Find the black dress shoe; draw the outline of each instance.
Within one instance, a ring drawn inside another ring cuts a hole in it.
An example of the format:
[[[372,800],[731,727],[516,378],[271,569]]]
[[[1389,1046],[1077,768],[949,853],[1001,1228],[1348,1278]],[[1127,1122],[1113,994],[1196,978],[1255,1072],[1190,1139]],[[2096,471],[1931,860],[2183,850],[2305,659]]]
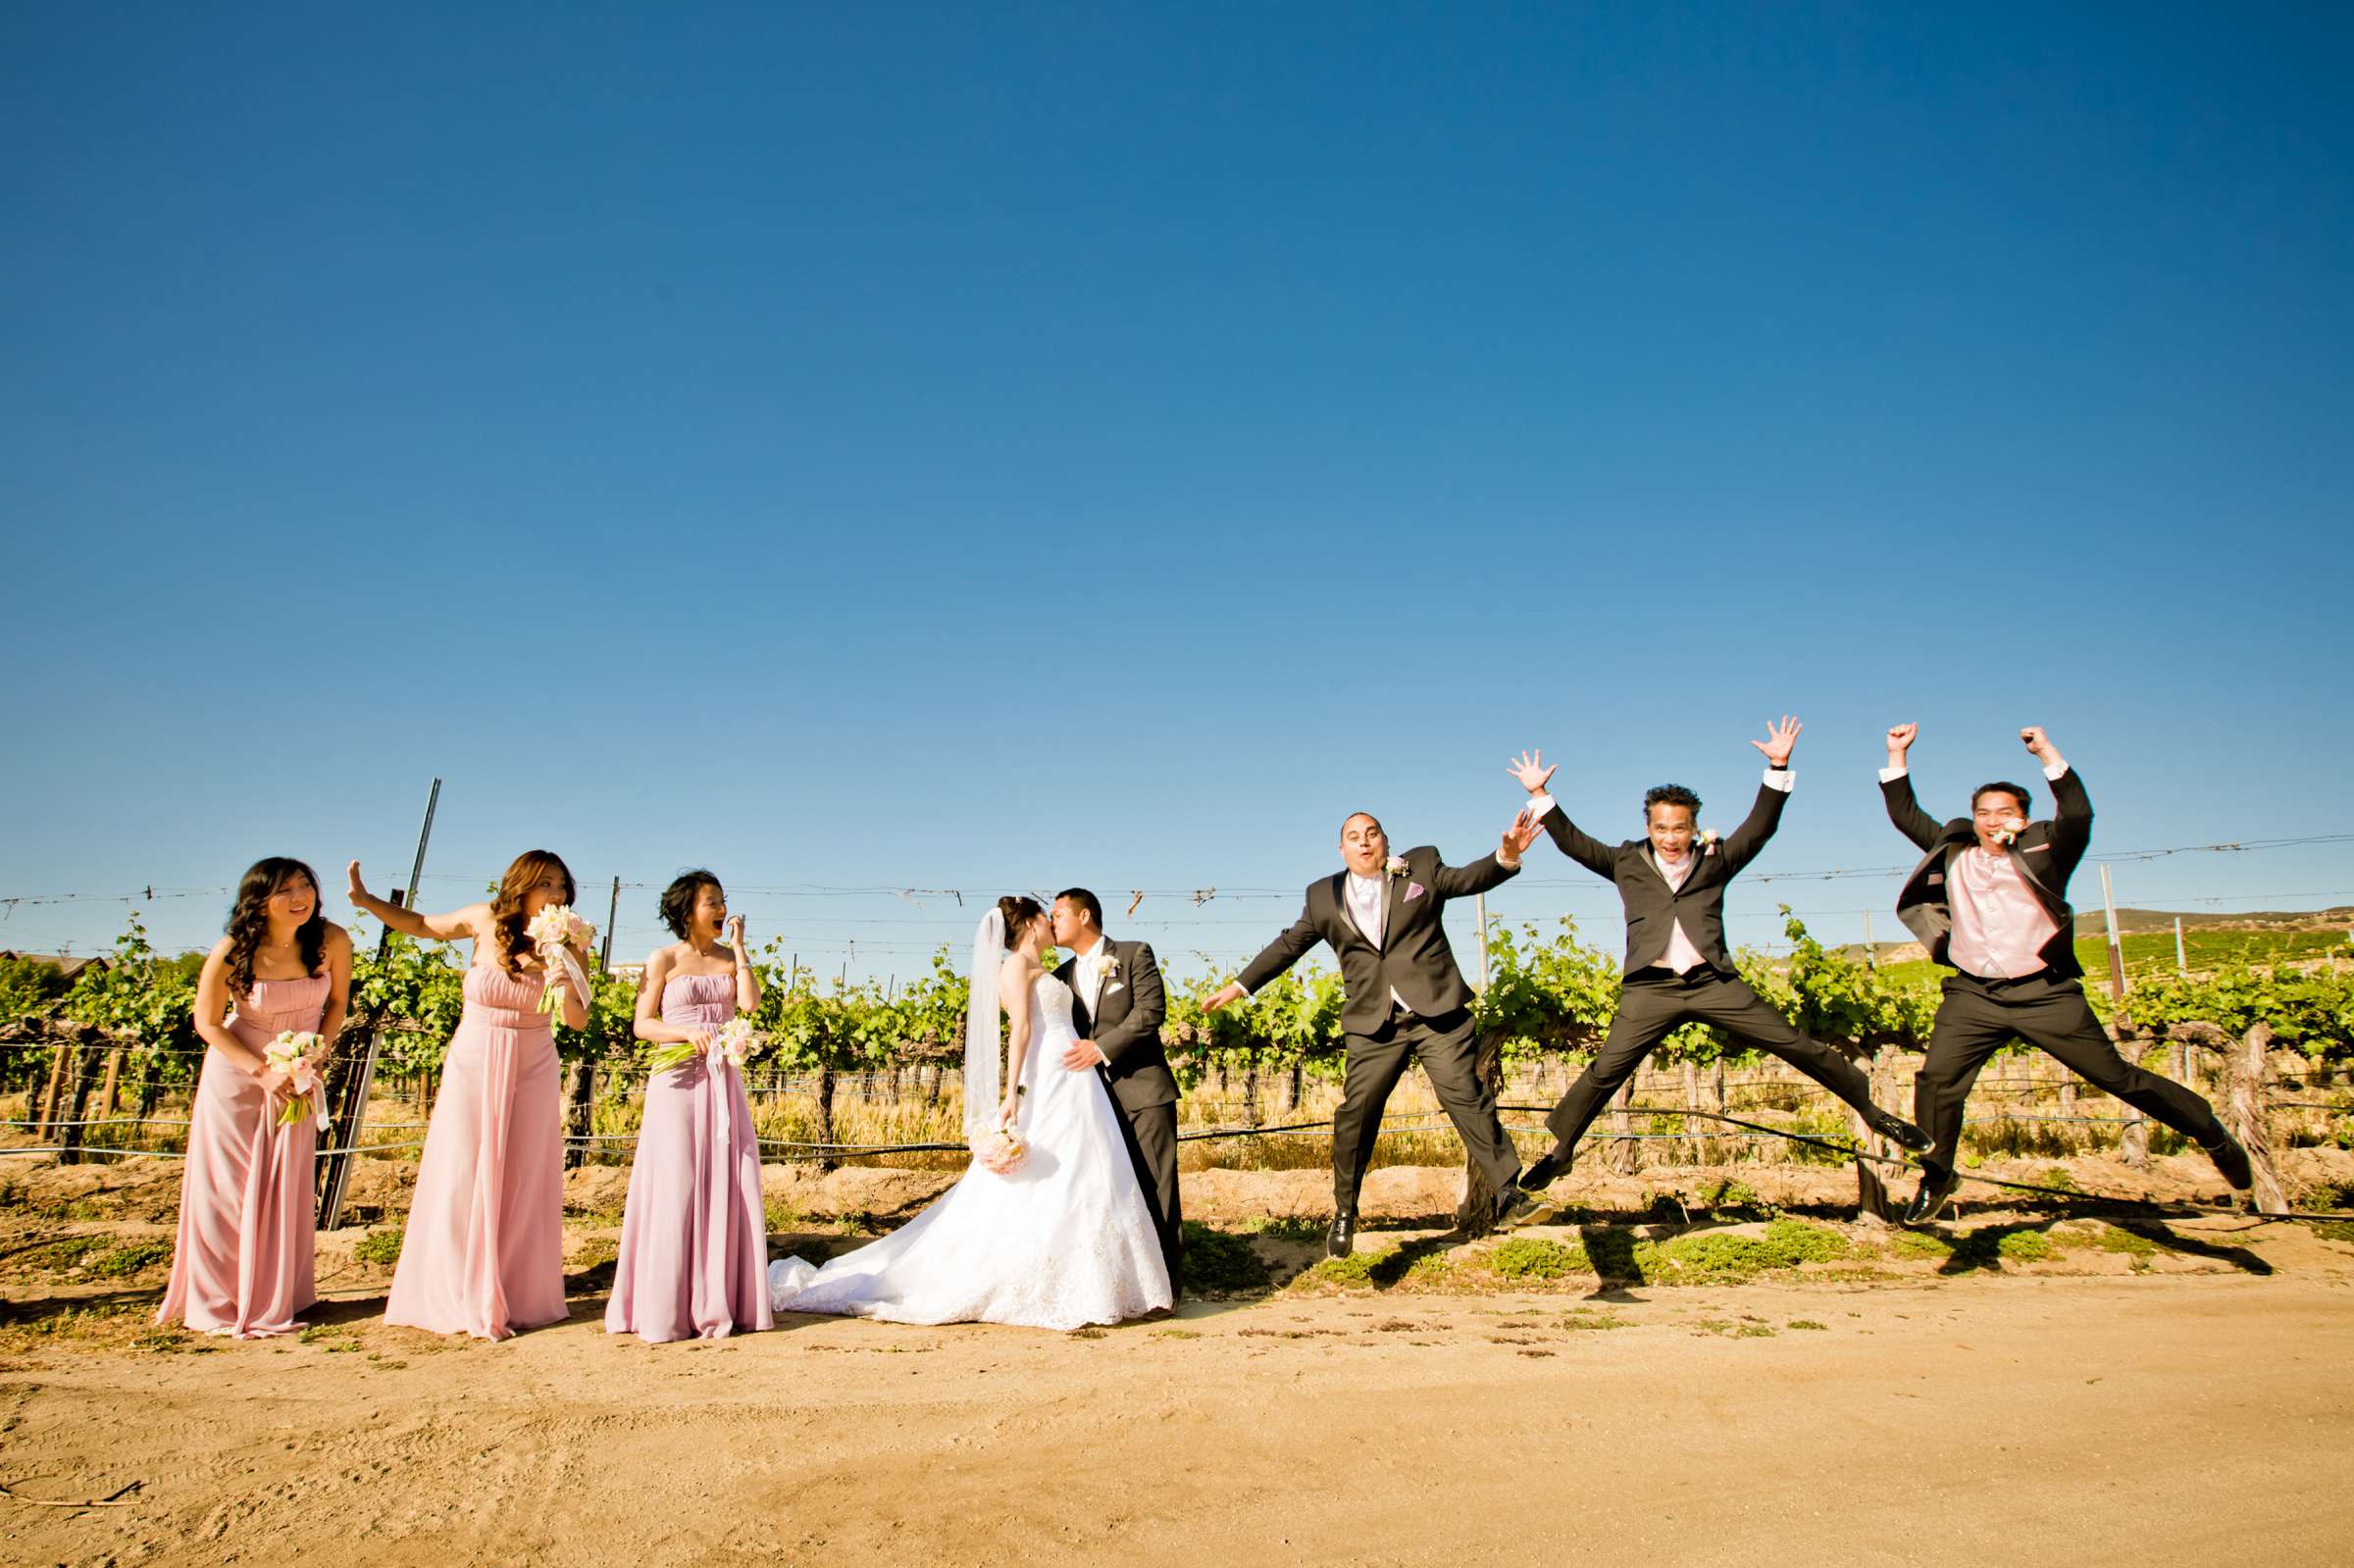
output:
[[[1352,1254],[1356,1218],[1354,1213],[1344,1211],[1337,1213],[1329,1228],[1326,1244],[1327,1257],[1344,1259]]]
[[[1905,1149],[1917,1152],[1929,1148],[1934,1140],[1919,1127],[1887,1111],[1875,1107],[1866,1115],[1867,1124],[1872,1132],[1895,1142]]]
[[[2234,1191],[2252,1190],[2253,1181],[2252,1165],[2245,1148],[2226,1132],[2219,1131],[2220,1142],[2200,1142],[2202,1147]]]
[[[1924,1170],[1920,1184],[1904,1216],[1904,1223],[1911,1225],[1924,1224],[1934,1220],[1949,1202],[1962,1181],[1958,1172],[1950,1172],[1941,1177]]]
[[[1498,1229],[1509,1229],[1527,1224],[1538,1223],[1558,1212],[1558,1207],[1515,1182],[1500,1194],[1494,1223]]]
[[[1554,1183],[1570,1172],[1573,1162],[1573,1151],[1557,1143],[1554,1147],[1532,1164],[1524,1169],[1517,1180],[1517,1185],[1532,1192],[1542,1192]]]

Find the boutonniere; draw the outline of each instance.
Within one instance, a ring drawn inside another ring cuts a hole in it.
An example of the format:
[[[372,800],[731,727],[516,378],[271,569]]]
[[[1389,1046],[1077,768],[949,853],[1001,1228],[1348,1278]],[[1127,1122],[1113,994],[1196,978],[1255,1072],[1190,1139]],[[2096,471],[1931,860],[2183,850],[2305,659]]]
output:
[[[1388,876],[1394,879],[1406,875],[1408,868],[1405,857],[1393,855],[1386,862],[1386,871]]]
[[[1714,855],[1717,851],[1720,835],[1714,830],[1707,830],[1700,833],[1699,839],[1704,857]]]
[[[1118,988],[1120,970],[1117,957],[1107,957],[1101,969],[1100,976],[1101,983],[1108,988]]]

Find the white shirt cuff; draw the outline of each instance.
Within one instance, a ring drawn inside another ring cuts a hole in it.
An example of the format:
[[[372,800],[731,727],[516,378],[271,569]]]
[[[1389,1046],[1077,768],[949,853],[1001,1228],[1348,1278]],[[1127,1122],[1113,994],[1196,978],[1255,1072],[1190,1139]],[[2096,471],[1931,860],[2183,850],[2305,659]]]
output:
[[[1764,785],[1784,793],[1790,793],[1794,787],[1794,773],[1786,767],[1779,769],[1768,766],[1765,771],[1763,777]]]
[[[2068,772],[2069,765],[2064,761],[2056,765],[2046,767],[2043,771],[2047,781],[2055,782]]]
[[[1884,768],[1878,771],[1878,780],[1883,784],[1907,777],[1908,769],[1902,766]]]
[[[1544,816],[1558,808],[1558,804],[1549,793],[1541,791],[1528,799],[1526,807],[1536,819],[1541,820]]]

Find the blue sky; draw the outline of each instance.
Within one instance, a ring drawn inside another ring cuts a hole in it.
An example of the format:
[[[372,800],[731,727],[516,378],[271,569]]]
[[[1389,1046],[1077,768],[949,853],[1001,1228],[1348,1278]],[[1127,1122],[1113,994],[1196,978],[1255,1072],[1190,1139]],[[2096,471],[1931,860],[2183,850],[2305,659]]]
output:
[[[2100,810],[2095,853],[2334,832],[2346,822],[2354,289],[2348,14],[2331,8],[1350,7],[283,9],[16,7],[0,25],[0,508],[11,536],[0,600],[17,741],[0,780],[0,896],[224,885],[263,852],[402,869],[429,777],[446,778],[428,894],[454,903],[521,847],[546,844],[596,885],[708,864],[735,886],[1151,889],[1128,930],[1174,953],[1245,956],[1295,911],[1288,892],[1334,866],[1338,820],[1359,805],[1461,859],[1488,847],[1517,796],[1500,764],[1532,743],[1566,761],[1561,792],[1589,827],[1632,833],[1643,786],[1679,779],[1729,828],[1756,785],[1749,738],[1783,710],[1804,717],[1799,796],[1759,874],[1902,863],[1871,781],[1886,724],[1919,719],[1918,773],[1934,809],[2027,764],[2011,733],[2041,722],[2079,765]],[[951,900],[738,893],[756,930],[832,968],[904,974],[970,920]],[[2249,908],[2354,903],[2354,844],[2124,864],[2120,898],[2148,907]],[[1852,879],[1737,891],[1735,938],[1766,939],[1782,896],[1847,939],[1894,883]],[[1609,890],[1544,848],[1498,914],[1576,913],[1614,942]],[[106,902],[14,905],[0,946],[101,945],[122,912]],[[218,931],[211,894],[144,906],[167,945]],[[652,891],[632,890],[617,949],[653,944]]]

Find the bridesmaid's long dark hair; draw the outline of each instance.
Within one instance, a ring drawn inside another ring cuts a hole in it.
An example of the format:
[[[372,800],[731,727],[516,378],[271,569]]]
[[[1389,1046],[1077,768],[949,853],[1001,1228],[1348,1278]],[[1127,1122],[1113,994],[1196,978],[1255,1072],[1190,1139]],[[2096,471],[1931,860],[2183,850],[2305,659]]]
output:
[[[560,857],[547,850],[532,850],[516,857],[504,874],[490,907],[498,938],[498,962],[508,973],[521,975],[520,956],[530,949],[525,904],[528,893],[551,873],[563,883],[562,901],[568,906],[576,900],[577,888],[571,873]]]
[[[306,974],[316,976],[322,969],[327,923],[317,876],[307,864],[291,857],[272,856],[258,861],[243,875],[225,930],[230,940],[227,960],[232,999],[249,995],[254,986],[253,961],[268,933],[268,900],[297,875],[309,883],[314,892],[314,910],[296,932],[299,954]]]

